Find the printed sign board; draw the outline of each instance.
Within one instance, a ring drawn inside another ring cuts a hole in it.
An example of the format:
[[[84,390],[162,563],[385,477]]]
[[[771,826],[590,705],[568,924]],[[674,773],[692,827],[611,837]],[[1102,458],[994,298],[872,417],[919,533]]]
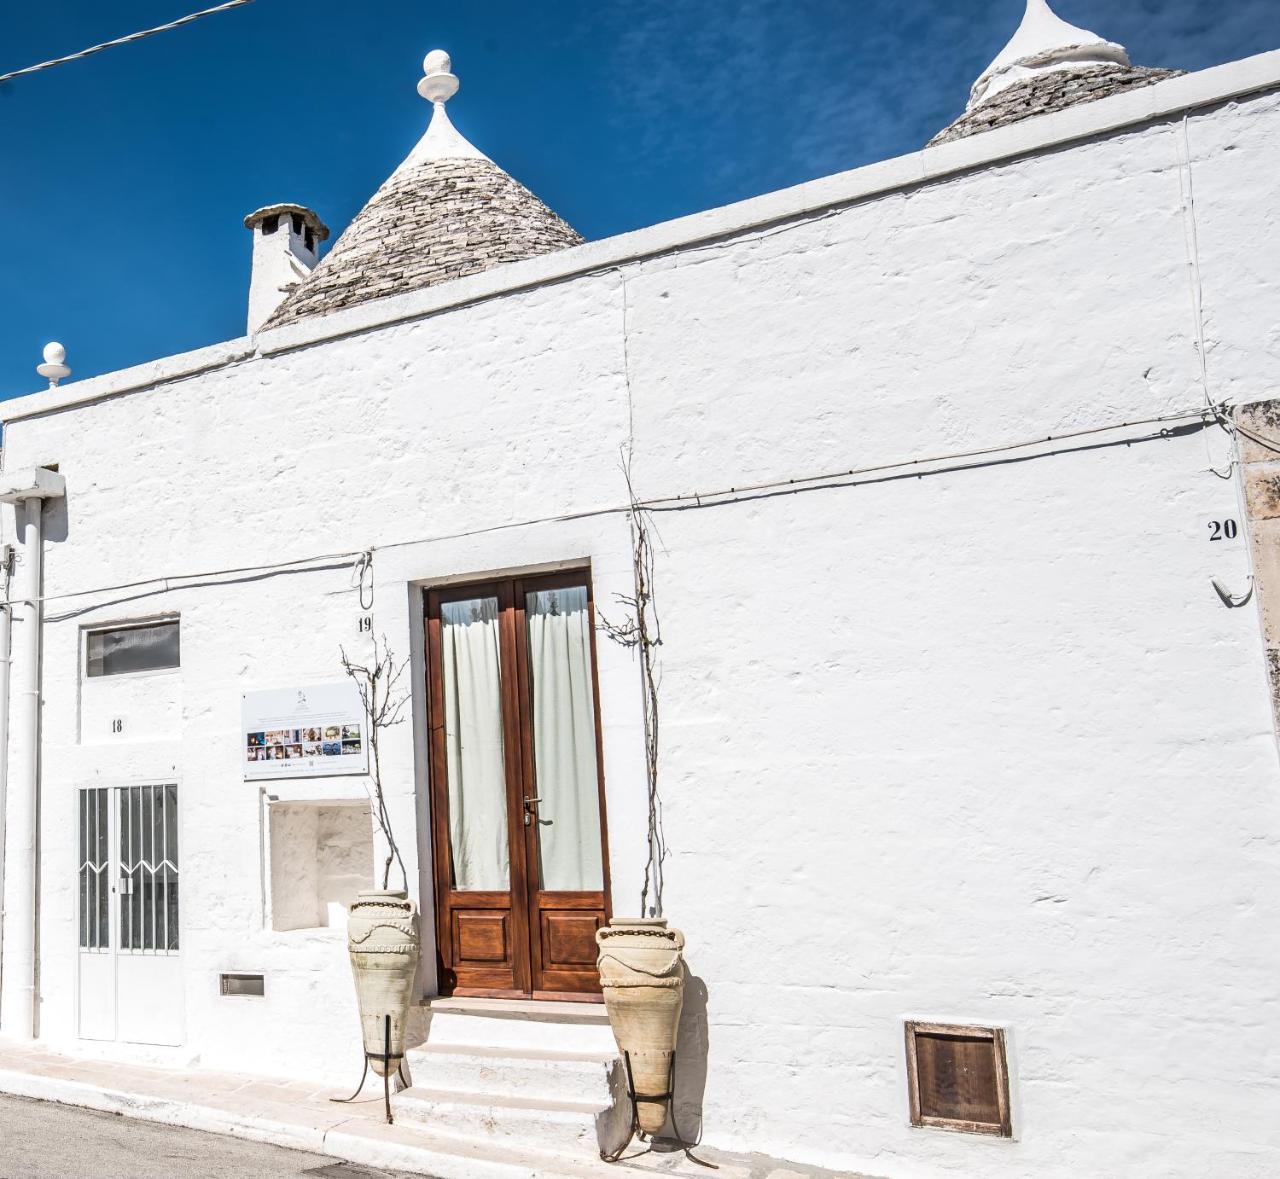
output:
[[[242,753],[245,781],[256,780],[362,774],[368,771],[367,722],[354,682],[298,688],[250,692],[242,695]]]

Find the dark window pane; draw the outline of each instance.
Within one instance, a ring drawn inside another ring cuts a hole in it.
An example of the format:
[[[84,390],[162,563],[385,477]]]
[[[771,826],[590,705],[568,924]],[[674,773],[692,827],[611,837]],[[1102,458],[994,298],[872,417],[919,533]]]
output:
[[[179,667],[179,623],[174,621],[145,626],[90,632],[87,637],[87,674],[91,677],[107,676],[125,673]]]

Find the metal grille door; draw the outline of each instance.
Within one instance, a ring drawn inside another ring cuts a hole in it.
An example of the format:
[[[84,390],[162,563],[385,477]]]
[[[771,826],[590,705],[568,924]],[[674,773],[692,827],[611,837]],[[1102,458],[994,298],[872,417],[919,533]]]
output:
[[[179,1045],[183,1038],[183,997],[180,953],[178,794],[175,784],[82,789],[79,800],[79,1034],[82,1038]]]
[[[110,841],[108,799],[108,789],[81,790],[79,814],[80,844],[79,888],[80,910],[79,932],[81,951],[109,953],[110,901],[109,849]]]
[[[173,785],[125,787],[119,790],[120,906],[120,949],[127,952],[170,952],[179,949],[178,896],[177,786]]]

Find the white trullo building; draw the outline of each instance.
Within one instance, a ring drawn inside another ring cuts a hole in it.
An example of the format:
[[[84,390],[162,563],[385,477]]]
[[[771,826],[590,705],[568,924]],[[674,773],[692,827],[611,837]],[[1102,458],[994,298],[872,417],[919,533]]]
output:
[[[435,112],[421,141],[321,259],[324,223],[297,204],[256,211],[248,336],[5,402],[3,498],[12,546],[8,643],[2,1034],[71,1052],[351,1083],[360,1062],[343,908],[379,867],[358,735],[296,719],[344,682],[338,649],[364,659],[374,634],[407,663],[408,717],[381,737],[381,767],[424,934],[421,1036],[400,1123],[506,1145],[540,1175],[592,1156],[612,1041],[598,999],[592,933],[607,914],[638,915],[649,850],[647,687],[636,642],[637,556],[651,602],[664,914],[687,935],[688,990],[676,1083],[681,1130],[715,1148],[888,1177],[1267,1177],[1280,1173],[1280,784],[1271,677],[1280,664],[1280,310],[1280,53],[1186,75],[1132,66],[1124,50],[1030,2],[1022,28],[975,86],[967,111],[923,151],[623,236],[589,243],[450,125],[444,105],[457,87],[448,58],[433,53],[420,88]]]

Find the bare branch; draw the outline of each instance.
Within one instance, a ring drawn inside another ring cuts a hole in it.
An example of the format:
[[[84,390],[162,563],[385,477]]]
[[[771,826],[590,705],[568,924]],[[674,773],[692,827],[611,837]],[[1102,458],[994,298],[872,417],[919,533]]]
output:
[[[341,646],[340,655],[344,670],[354,683],[368,724],[371,796],[376,820],[389,849],[384,865],[382,887],[387,889],[393,863],[399,864],[405,891],[408,891],[407,873],[392,829],[381,777],[379,736],[382,730],[401,721],[409,696],[407,690],[398,690],[397,685],[408,664],[408,660],[396,665],[384,634],[380,642],[375,638],[372,666],[353,663]]]
[[[599,628],[611,640],[638,652],[642,691],[642,710],[645,741],[648,803],[648,853],[641,896],[641,915],[661,917],[663,913],[664,863],[667,856],[659,788],[659,686],[661,674],[656,662],[656,650],[662,643],[660,623],[653,592],[654,578],[654,556],[649,534],[652,523],[636,497],[631,475],[631,457],[624,447],[622,458],[622,467],[629,497],[630,508],[628,516],[632,542],[633,596],[615,595],[615,600],[629,612],[624,621],[615,624],[601,616]]]

